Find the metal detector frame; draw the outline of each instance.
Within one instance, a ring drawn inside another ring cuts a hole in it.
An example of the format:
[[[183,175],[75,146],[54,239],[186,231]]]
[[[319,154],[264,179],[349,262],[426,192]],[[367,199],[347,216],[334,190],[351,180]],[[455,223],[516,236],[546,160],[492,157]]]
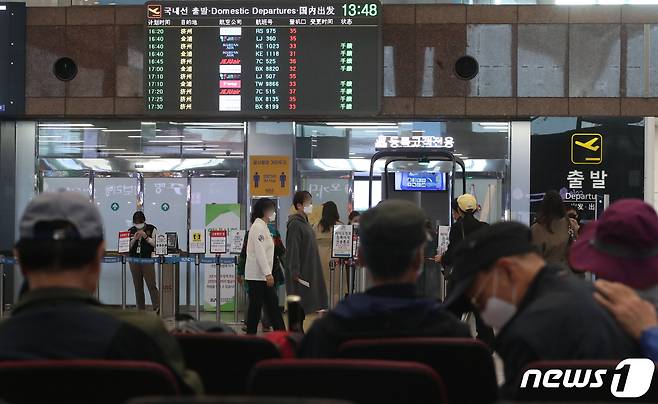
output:
[[[416,161],[420,159],[426,159],[432,161],[443,161],[452,162],[452,170],[450,178],[450,201],[453,201],[455,197],[455,177],[457,164],[459,165],[463,173],[462,180],[463,192],[466,192],[466,171],[464,162],[450,151],[444,149],[430,148],[395,148],[376,152],[371,158],[369,176],[369,207],[372,207],[372,192],[374,171],[374,167],[377,161],[383,158],[387,158],[384,168],[384,178],[388,179],[388,168],[389,164],[399,161]],[[388,199],[388,185],[384,189],[384,199]],[[453,221],[452,215],[449,220]]]

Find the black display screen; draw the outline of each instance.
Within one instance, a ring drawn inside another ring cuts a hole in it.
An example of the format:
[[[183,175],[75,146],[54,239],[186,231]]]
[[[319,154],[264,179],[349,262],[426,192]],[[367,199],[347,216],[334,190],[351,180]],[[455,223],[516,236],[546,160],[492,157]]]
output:
[[[25,46],[26,24],[26,12],[24,3],[0,3],[0,116],[21,115],[25,113]]]
[[[380,111],[382,81],[381,6],[380,2],[319,2],[305,3],[284,1],[268,2],[185,2],[149,2],[146,6],[147,33],[144,75],[146,111],[152,114],[227,116],[269,116],[273,115],[340,116],[372,116]]]

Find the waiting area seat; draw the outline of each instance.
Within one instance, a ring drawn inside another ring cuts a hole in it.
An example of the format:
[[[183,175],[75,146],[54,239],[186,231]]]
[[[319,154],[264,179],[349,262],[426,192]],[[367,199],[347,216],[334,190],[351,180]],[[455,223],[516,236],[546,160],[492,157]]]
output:
[[[658,379],[654,371],[653,379],[648,390],[642,397],[625,399],[616,397],[611,393],[614,378],[618,377],[617,391],[622,391],[629,381],[627,369],[616,370],[620,360],[557,360],[555,361],[539,361],[530,363],[526,366],[516,382],[512,399],[516,402],[567,402],[571,403],[580,402],[630,402],[639,403],[658,402]],[[597,381],[595,374],[597,370],[605,370],[605,374],[600,374],[603,387],[596,387]],[[580,388],[563,386],[565,381],[570,384],[577,381],[585,385]],[[538,370],[526,374],[529,369]],[[547,376],[549,369],[551,373]],[[521,387],[523,383],[525,387]]]
[[[342,344],[339,349],[339,356],[344,358],[363,359],[375,359],[418,362],[428,365],[440,375],[446,386],[448,399],[451,404],[493,403],[497,398],[498,390],[494,365],[490,349],[483,343],[477,340],[465,338],[447,338],[420,337],[416,338],[395,338],[350,340]]]
[[[397,404],[401,403],[414,404],[447,403],[444,385],[439,375],[427,365],[411,362],[371,360],[337,359],[285,359],[281,360],[268,360],[257,364],[252,373],[249,385],[250,394],[266,396],[281,396],[346,399],[359,404]]]
[[[256,363],[268,359],[281,358],[281,354],[276,346],[267,339],[259,337],[217,333],[211,333],[191,334],[179,333],[174,335],[180,345],[187,367],[200,375],[207,394],[216,395],[231,395],[242,394],[246,392],[249,375]]]
[[[162,365],[151,362],[115,360],[36,360],[32,361],[10,361],[0,362],[0,398],[12,404],[46,404],[56,403],[79,404],[121,404],[132,398],[146,396],[174,396],[180,394],[180,388],[172,372]]]
[[[285,397],[240,396],[227,396],[225,397],[148,397],[131,400],[125,404],[353,404],[352,402],[341,400]]]

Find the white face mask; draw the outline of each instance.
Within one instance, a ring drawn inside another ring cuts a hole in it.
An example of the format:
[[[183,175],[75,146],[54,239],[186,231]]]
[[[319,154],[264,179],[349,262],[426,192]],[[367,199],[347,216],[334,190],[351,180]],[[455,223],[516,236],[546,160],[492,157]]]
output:
[[[514,316],[517,311],[517,306],[497,297],[496,296],[498,277],[497,271],[494,275],[494,287],[493,296],[488,299],[483,310],[480,313],[482,320],[496,331],[500,331]],[[514,290],[512,294],[514,300],[515,300],[516,290]]]
[[[303,209],[304,213],[309,214],[311,214],[313,209],[313,205],[311,204],[309,205],[305,205]]]
[[[140,230],[144,228],[145,226],[145,224],[143,223],[139,223],[141,224],[137,224],[133,225],[137,228],[136,229]]]
[[[276,212],[272,212],[268,218],[270,222],[274,222],[276,219]]]

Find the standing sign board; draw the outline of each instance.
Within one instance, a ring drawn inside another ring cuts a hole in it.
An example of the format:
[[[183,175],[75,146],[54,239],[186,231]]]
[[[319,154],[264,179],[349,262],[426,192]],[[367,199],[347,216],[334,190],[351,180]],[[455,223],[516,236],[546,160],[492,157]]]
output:
[[[189,230],[188,251],[191,254],[205,254],[205,230]]]
[[[124,232],[119,232],[118,239],[118,252],[121,253],[128,253],[130,248],[130,234],[129,230]]]
[[[227,251],[227,230],[210,230],[210,254],[225,254]]]
[[[352,225],[336,225],[333,227],[332,240],[332,258],[351,258],[353,255],[353,229]]]
[[[156,239],[155,251],[156,255],[161,256],[167,255],[168,251],[167,246],[167,235],[165,234],[157,234]]]
[[[246,235],[246,231],[234,229],[229,232],[229,254],[235,254],[241,254],[244,241]]]
[[[252,196],[288,196],[290,193],[290,156],[255,156],[250,156],[250,190]]]
[[[441,255],[446,252],[449,244],[449,237],[451,226],[439,226],[438,231],[438,237],[437,254]]]

